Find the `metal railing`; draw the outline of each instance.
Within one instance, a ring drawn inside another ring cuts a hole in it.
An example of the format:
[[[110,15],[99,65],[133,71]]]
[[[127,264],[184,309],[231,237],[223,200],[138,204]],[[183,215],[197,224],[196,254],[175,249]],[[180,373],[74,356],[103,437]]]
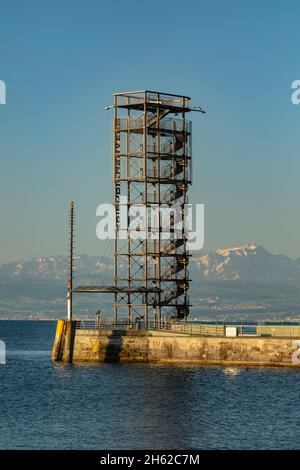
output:
[[[148,322],[148,330],[164,331],[168,332],[201,335],[223,335],[225,331],[225,326],[221,325],[198,325],[196,326],[188,323],[180,322],[174,322],[166,321],[159,324],[152,322]],[[110,330],[108,331],[117,330],[122,331],[126,330],[133,331],[141,331],[145,330],[143,322],[120,322],[116,323],[110,322],[102,322],[90,320],[76,320],[76,329],[85,330]]]
[[[116,324],[112,322],[110,322],[100,321],[96,319],[94,320],[76,320],[76,329],[87,330],[124,330],[129,328],[131,326],[126,322],[119,322]]]
[[[233,322],[184,322],[164,321],[160,324],[149,321],[147,330],[151,330],[183,334],[211,336],[228,336],[285,337],[300,337],[300,324],[293,325],[281,324],[276,323],[272,324]],[[76,329],[85,330],[134,331],[145,331],[145,326],[143,320],[136,320],[132,322],[122,321],[115,323],[103,320],[101,321],[97,320],[76,320]],[[230,328],[230,334],[228,330]]]

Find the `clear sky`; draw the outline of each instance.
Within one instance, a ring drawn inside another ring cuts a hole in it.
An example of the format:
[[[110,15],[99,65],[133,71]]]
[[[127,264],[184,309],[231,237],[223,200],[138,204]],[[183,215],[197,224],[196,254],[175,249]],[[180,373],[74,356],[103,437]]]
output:
[[[300,107],[291,103],[291,83],[300,77],[300,5],[299,1],[184,0],[121,1],[71,0],[0,0],[0,80],[5,80],[7,88],[7,105],[0,105],[0,153],[1,159],[0,182],[0,263],[36,256],[65,253],[67,244],[67,213],[69,201],[75,199],[77,214],[77,252],[102,255],[103,246],[95,237],[97,203],[110,201],[112,194],[111,171],[111,113],[104,110],[114,92],[135,89],[151,89],[190,95],[194,104],[206,108],[207,115],[193,113],[193,202],[206,203],[205,234],[205,249],[257,241],[274,253],[284,253],[294,257],[300,256],[300,185],[300,160],[299,152]]]

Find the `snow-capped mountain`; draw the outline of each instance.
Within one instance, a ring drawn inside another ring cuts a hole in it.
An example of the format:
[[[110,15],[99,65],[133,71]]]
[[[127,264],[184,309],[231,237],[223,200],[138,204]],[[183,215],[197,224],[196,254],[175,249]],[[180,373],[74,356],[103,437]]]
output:
[[[249,244],[237,247],[227,248],[222,248],[193,259],[192,263],[199,278],[212,281],[218,280],[275,281],[300,280],[300,258],[295,260],[283,255],[274,255],[258,244],[250,243]]]
[[[300,258],[292,259],[284,255],[274,255],[258,244],[250,243],[242,246],[229,248],[221,248],[204,254],[194,253],[191,259],[189,267],[191,278],[195,287],[200,280],[213,281],[221,280],[270,281],[277,281],[300,280]],[[64,256],[51,256],[49,257],[37,257],[27,260],[6,264],[0,266],[0,278],[25,279],[66,280],[68,276],[68,258]],[[103,277],[113,279],[113,258],[81,255],[75,257],[74,268],[76,279],[95,277],[94,281]]]
[[[50,256],[48,257],[36,257],[29,260],[24,260],[14,263],[3,264],[0,268],[0,277],[5,277],[18,279],[31,278],[54,280],[66,279],[69,271],[68,262],[68,257],[64,256]],[[90,276],[104,273],[109,274],[112,270],[112,260],[105,257],[99,257],[93,256],[81,255],[74,257],[74,271],[76,276]]]

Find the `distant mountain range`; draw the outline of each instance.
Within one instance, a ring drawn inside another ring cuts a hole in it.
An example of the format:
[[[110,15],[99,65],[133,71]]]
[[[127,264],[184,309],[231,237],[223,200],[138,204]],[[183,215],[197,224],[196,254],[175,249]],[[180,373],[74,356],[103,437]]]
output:
[[[286,256],[273,255],[261,246],[251,243],[247,245],[231,248],[224,248],[206,253],[194,252],[190,260],[189,269],[191,280],[189,293],[191,300],[191,317],[199,317],[209,319],[241,319],[246,320],[283,318],[290,319],[300,319],[300,259],[293,260]],[[68,275],[68,258],[64,256],[51,256],[49,257],[37,257],[0,266],[0,319],[35,319],[64,318],[66,314],[66,286]],[[75,257],[75,268],[74,285],[113,285],[113,259],[106,257],[81,255]],[[111,317],[113,298],[108,295],[85,295],[75,295],[74,302],[75,314],[87,318],[93,318],[99,306],[104,316]]]
[[[300,280],[300,258],[292,259],[284,255],[274,255],[258,244],[251,243],[242,246],[230,248],[221,248],[204,254],[194,253],[189,266],[191,279],[196,283],[200,281],[279,281]],[[0,278],[18,279],[59,280],[66,280],[68,273],[68,258],[64,256],[52,256],[48,257],[37,257],[27,260],[0,265]],[[75,274],[77,278],[100,277],[108,277],[112,279],[113,267],[112,258],[81,255],[75,257]]]
[[[229,248],[221,248],[203,255],[198,258],[194,257],[192,262],[196,267],[196,278],[212,281],[233,281],[237,280],[246,281],[279,281],[300,280],[300,258],[292,259],[284,255],[274,255],[258,244],[250,243],[249,244],[237,247]]]
[[[23,260],[16,262],[0,265],[0,278],[28,279],[51,280],[65,280],[68,276],[69,264],[68,257],[64,256],[51,256],[47,257],[36,257],[29,260]],[[104,257],[81,255],[74,258],[74,274],[81,277],[92,276],[105,273],[106,275],[112,272],[113,266],[111,259]]]

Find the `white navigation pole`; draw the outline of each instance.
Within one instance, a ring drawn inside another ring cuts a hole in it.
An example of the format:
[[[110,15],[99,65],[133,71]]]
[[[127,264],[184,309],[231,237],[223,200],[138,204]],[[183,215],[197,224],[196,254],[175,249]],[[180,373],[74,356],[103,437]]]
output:
[[[69,260],[69,278],[67,286],[67,309],[68,321],[71,321],[73,312],[72,311],[72,301],[73,279],[73,264],[74,254],[73,256],[74,248],[74,202],[71,202],[70,205],[69,227],[70,229],[70,244],[69,249],[70,247]]]

